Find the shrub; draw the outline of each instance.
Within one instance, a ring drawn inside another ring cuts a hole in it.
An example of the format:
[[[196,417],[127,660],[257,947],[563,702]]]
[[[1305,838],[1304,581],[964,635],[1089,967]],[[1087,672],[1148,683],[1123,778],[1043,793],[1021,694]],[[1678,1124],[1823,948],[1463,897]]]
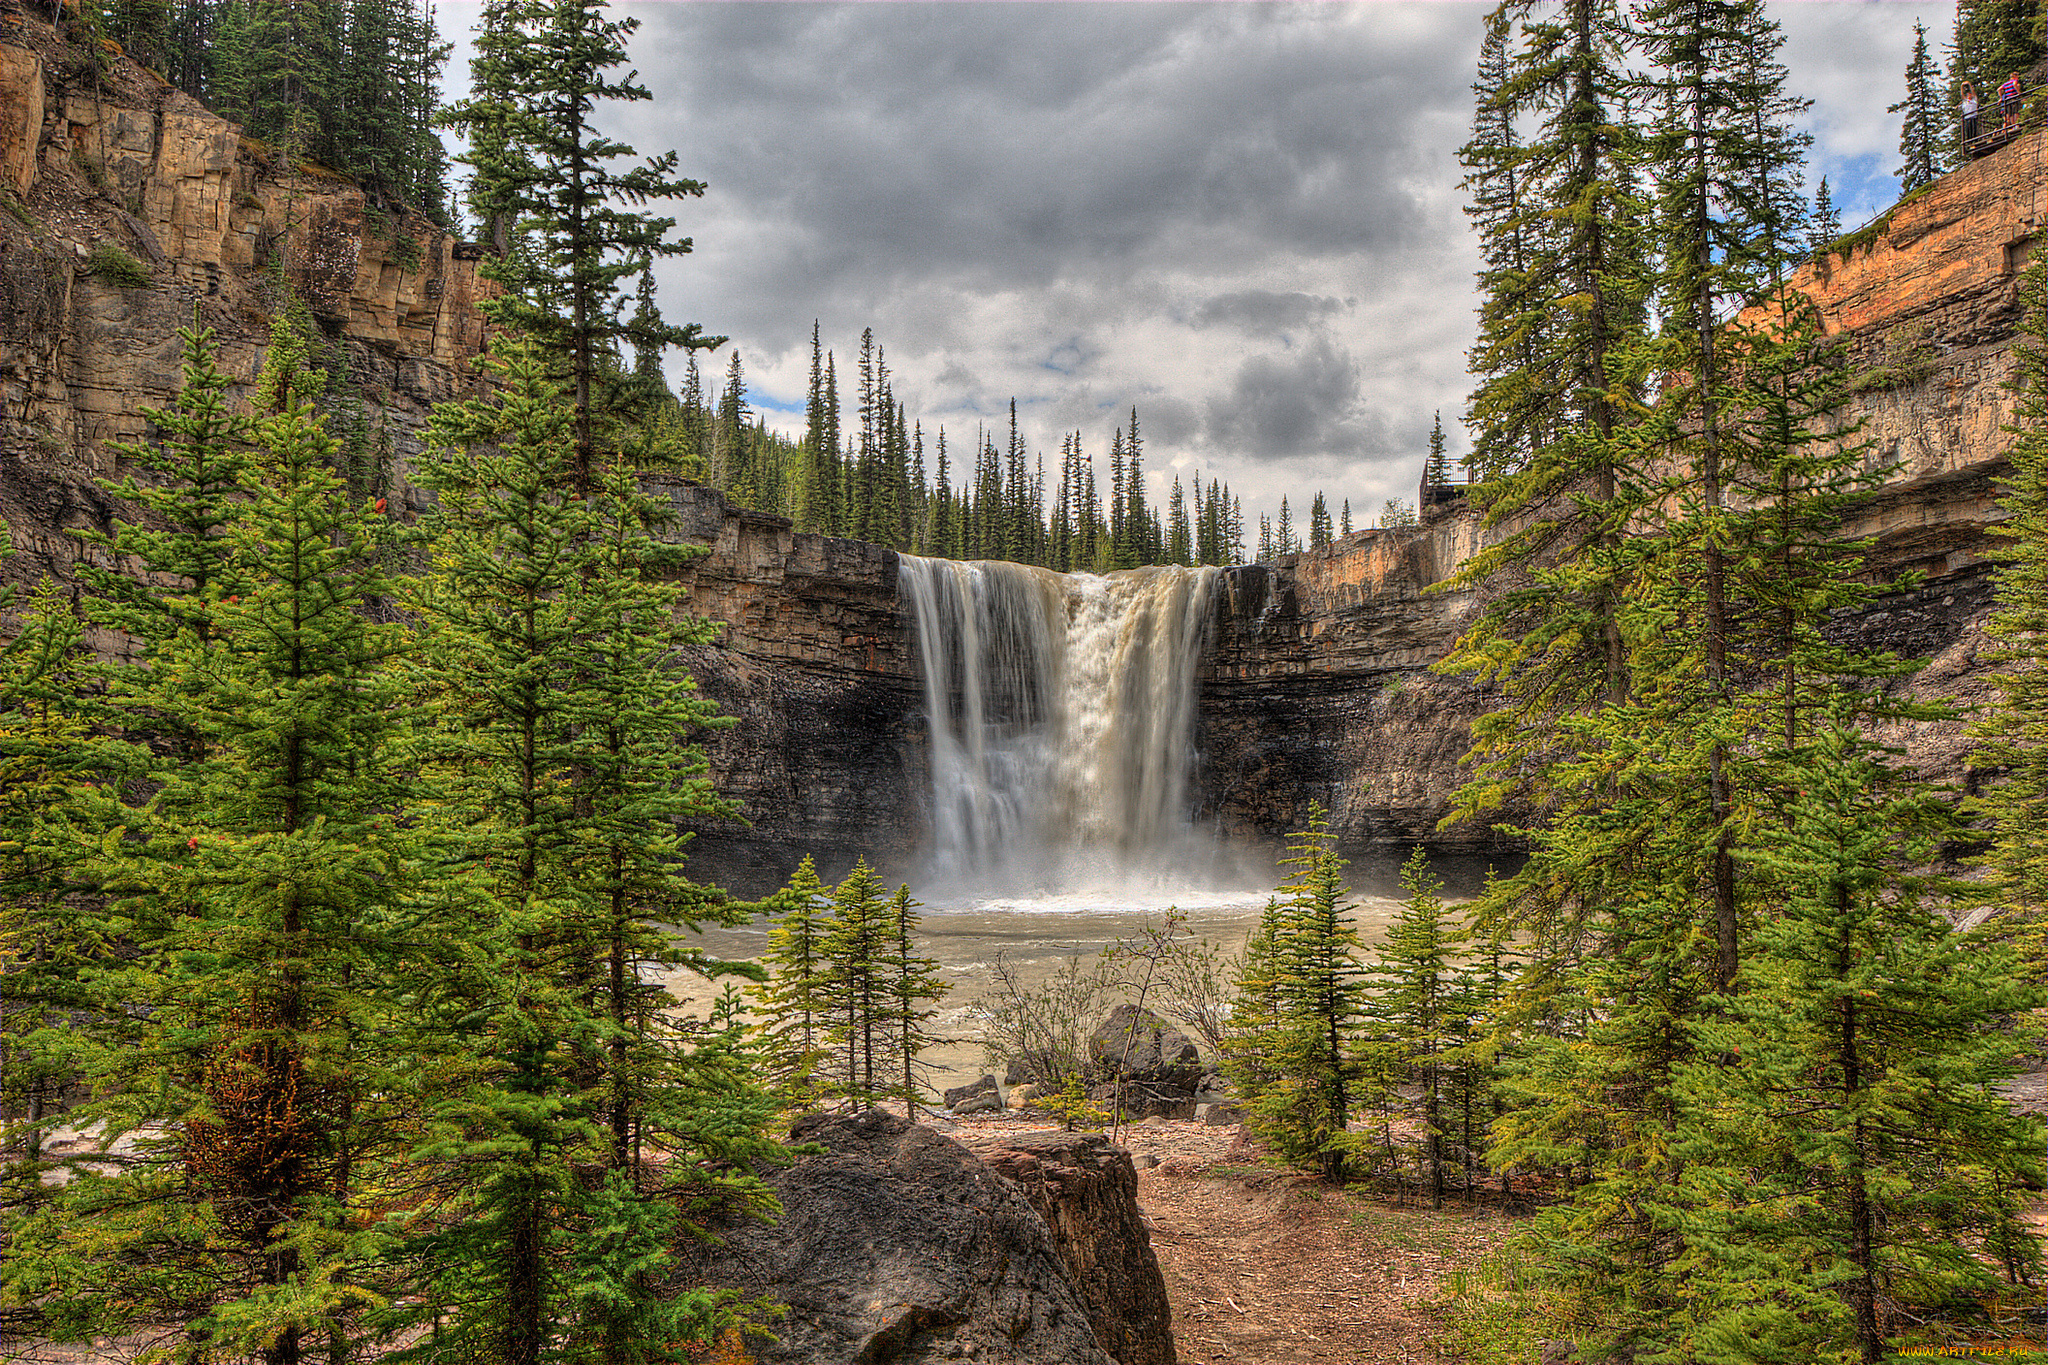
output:
[[[94,249],[87,262],[87,272],[103,283],[122,288],[148,288],[154,283],[149,269],[120,247],[108,243],[104,243]]]

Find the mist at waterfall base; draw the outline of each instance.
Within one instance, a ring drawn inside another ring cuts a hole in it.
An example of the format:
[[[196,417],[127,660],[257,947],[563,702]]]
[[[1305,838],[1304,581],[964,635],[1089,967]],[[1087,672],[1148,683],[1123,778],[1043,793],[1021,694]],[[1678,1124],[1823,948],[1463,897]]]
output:
[[[939,963],[949,990],[932,1025],[947,1040],[921,1057],[940,1087],[973,1079],[983,1064],[971,1007],[990,993],[999,957],[1029,989],[1078,958],[1089,967],[1103,950],[1180,911],[1190,936],[1228,957],[1240,953],[1285,871],[1275,864],[1284,849],[1229,843],[1193,820],[1196,678],[1216,569],[1159,567],[1103,575],[1059,573],[1012,563],[947,561],[906,556],[901,559],[901,590],[915,625],[929,730],[928,850],[914,866],[881,868],[889,885],[906,882],[922,905],[919,951]],[[1400,910],[1399,858],[1373,852],[1347,868],[1358,930],[1375,944]],[[766,950],[766,923],[708,932],[698,945],[714,955],[754,959]],[[1452,898],[1468,898],[1483,878],[1484,866],[1440,866]],[[685,996],[711,992],[676,981]]]

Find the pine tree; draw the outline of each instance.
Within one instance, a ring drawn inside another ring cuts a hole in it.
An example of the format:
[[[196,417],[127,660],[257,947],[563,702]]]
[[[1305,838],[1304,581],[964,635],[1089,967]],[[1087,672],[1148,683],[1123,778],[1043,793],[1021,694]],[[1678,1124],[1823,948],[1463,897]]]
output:
[[[98,936],[124,948],[99,967],[100,1009],[82,1053],[96,1100],[77,1115],[112,1136],[160,1123],[176,1136],[118,1182],[76,1182],[52,1218],[15,1235],[16,1271],[53,1257],[70,1265],[58,1314],[108,1330],[135,1314],[180,1313],[213,1349],[289,1365],[324,1336],[323,1353],[348,1353],[373,1240],[348,1218],[408,1106],[388,1038],[391,909],[412,876],[412,837],[389,814],[401,802],[395,752],[404,715],[390,664],[400,632],[369,620],[369,602],[390,592],[382,571],[394,530],[380,508],[357,504],[332,468],[337,446],[304,401],[289,397],[253,431],[260,452],[248,497],[225,518],[211,554],[237,591],[215,597],[219,580],[187,579],[190,591],[172,590],[167,618],[204,625],[152,636],[137,676],[109,695],[109,713],[139,735],[172,711],[182,717],[178,743],[156,752],[145,742],[102,744],[94,758],[107,780],[79,792],[77,867],[107,899]],[[159,540],[175,559],[190,546]]]
[[[1233,1068],[1246,1101],[1248,1126],[1288,1162],[1311,1168],[1330,1180],[1341,1180],[1358,1145],[1346,1125],[1361,1094],[1353,1046],[1365,995],[1357,936],[1339,858],[1323,807],[1311,802],[1307,829],[1292,834],[1283,866],[1293,869],[1261,918],[1256,946],[1248,949],[1239,987],[1244,1013],[1232,1012]]]
[[[598,111],[603,104],[652,99],[634,79],[612,80],[607,73],[627,60],[625,45],[638,21],[607,19],[600,5],[583,0],[492,0],[476,38],[470,96],[448,110],[448,122],[470,134],[470,151],[460,160],[474,168],[473,207],[487,221],[520,225],[520,248],[488,260],[484,273],[505,291],[484,306],[495,323],[530,335],[561,357],[574,419],[573,485],[587,496],[597,487],[603,383],[630,324],[618,312],[623,282],[652,260],[688,253],[691,240],[671,236],[676,220],[639,211],[644,203],[702,196],[704,185],[675,175],[676,155],[670,151],[622,171],[616,164],[636,153],[598,131]],[[701,348],[723,342],[702,336],[699,325],[663,324],[658,333],[634,335],[636,344]]]
[[[1834,243],[1841,235],[1840,215],[1833,202],[1827,177],[1823,176],[1816,189],[1810,236],[1811,251],[1816,255]]]
[[[1286,555],[1299,552],[1300,546],[1293,530],[1292,519],[1287,497],[1283,495],[1278,513],[1274,525],[1274,547],[1277,555]]]
[[[891,956],[897,938],[895,916],[880,880],[862,858],[833,891],[832,916],[821,948],[827,968],[822,997],[832,1018],[826,1036],[835,1053],[834,1093],[852,1101],[856,1108],[867,1108],[895,1092],[889,1065],[897,1050],[894,1006],[898,975],[891,970]]]
[[[1313,499],[1310,516],[1309,549],[1319,549],[1329,545],[1331,538],[1331,523],[1323,495],[1319,490]]]
[[[1818,735],[1782,835],[1755,855],[1790,892],[1778,913],[1760,922],[1745,989],[1722,1016],[1699,1024],[1700,1059],[1684,1068],[1690,1111],[1678,1134],[1701,1212],[1695,1293],[1704,1300],[1697,1346],[1701,1360],[1749,1360],[1851,1348],[1865,1365],[1893,1357],[1898,1327],[1886,1306],[1947,1304],[2000,1292],[2000,1266],[2014,1285],[2039,1269],[2039,1242],[2020,1227],[2021,1192],[2042,1180],[2040,1121],[2014,1114],[1995,1087],[2015,1071],[2018,1042],[1997,1023],[2043,1000],[2001,949],[1961,941],[1921,903],[1919,880],[1906,869],[1935,862],[1950,819],[1943,802],[1903,780],[1888,754],[1858,737],[1845,714]]]
[[[26,1125],[13,1149],[28,1169],[7,1174],[9,1188],[23,1192],[20,1203],[32,1205],[42,1194],[40,1163],[44,1124],[56,1122],[77,1076],[69,1023],[95,1004],[88,982],[106,948],[90,917],[64,895],[71,885],[66,842],[51,833],[64,825],[74,793],[72,768],[89,734],[73,698],[83,685],[83,630],[65,593],[46,574],[24,607],[15,636],[0,647],[0,1105]],[[14,606],[12,587],[0,587],[0,611]],[[11,552],[4,524],[0,524],[0,560]]]
[[[1426,853],[1418,846],[1402,869],[1401,880],[1407,899],[1367,972],[1384,983],[1375,994],[1370,1010],[1375,1021],[1389,1032],[1407,1076],[1421,1089],[1424,1153],[1432,1206],[1441,1207],[1444,1188],[1444,1054],[1450,1044],[1454,1011],[1451,949],[1441,896],[1442,882],[1430,870]]]
[[[1343,501],[1339,525],[1339,535],[1348,536],[1353,533],[1353,523],[1348,498]]]
[[[1906,91],[1904,99],[1888,107],[1888,112],[1903,114],[1900,148],[1902,163],[1896,173],[1902,194],[1908,194],[1934,181],[1943,159],[1941,151],[1947,121],[1936,91],[1936,73],[1928,51],[1926,26],[1915,20],[1913,52],[1905,75]]]
[[[2015,419],[2008,456],[2013,470],[2002,486],[2001,505],[2008,515],[1994,526],[2001,541],[1995,580],[1998,605],[1988,624],[1997,707],[1971,727],[1979,745],[1970,762],[1994,776],[1979,799],[1991,843],[1985,854],[1998,913],[2006,922],[2005,932],[2019,932],[2028,955],[2037,962],[2048,955],[2042,926],[2048,923],[2048,853],[2038,832],[2048,825],[2048,264],[2030,262],[2021,285],[2021,343],[2014,348]]]
[[[1429,441],[1429,453],[1425,468],[1423,480],[1425,485],[1432,488],[1446,486],[1449,482],[1449,471],[1440,411],[1435,414]]]
[[[907,885],[901,885],[887,907],[888,941],[886,963],[887,1004],[892,1024],[893,1059],[900,1068],[900,1085],[896,1091],[915,1120],[922,1092],[917,1061],[919,1053],[940,1039],[931,1026],[939,1011],[930,1004],[944,998],[947,992],[939,962],[915,952],[914,941],[920,921],[916,912],[920,908]]]
[[[657,1295],[662,1240],[716,1205],[759,1207],[759,1182],[714,1173],[768,1147],[760,1134],[772,1107],[758,1087],[735,1084],[731,1031],[691,1032],[668,1016],[664,996],[642,984],[641,964],[707,964],[674,944],[674,930],[731,913],[681,875],[677,818],[715,810],[691,736],[707,717],[678,661],[678,647],[704,638],[701,624],[675,621],[674,548],[648,534],[653,508],[620,473],[575,496],[575,417],[531,342],[499,359],[496,397],[438,409],[430,433],[436,457],[419,476],[438,496],[432,520],[435,572],[419,596],[423,701],[434,724],[427,771],[450,862],[422,913],[457,917],[459,951],[436,963],[426,1003],[453,1036],[475,1041],[449,1068],[456,1081],[434,1108],[417,1157],[452,1172],[443,1226],[415,1247],[425,1274],[413,1315],[422,1319],[465,1305],[436,1349],[461,1354],[487,1345],[502,1359],[532,1365],[561,1334],[610,1360],[626,1358],[632,1340],[711,1340],[735,1319],[730,1302]],[[638,1159],[644,1145],[666,1155],[657,1165]]]
[[[1168,531],[1165,558],[1165,562],[1178,565],[1190,565],[1194,562],[1193,541],[1185,498],[1181,482],[1176,474],[1169,495]]]

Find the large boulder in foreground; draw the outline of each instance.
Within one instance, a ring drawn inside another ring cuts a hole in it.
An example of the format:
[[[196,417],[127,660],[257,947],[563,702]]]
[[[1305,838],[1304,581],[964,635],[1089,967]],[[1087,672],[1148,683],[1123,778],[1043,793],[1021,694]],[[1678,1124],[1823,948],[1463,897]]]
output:
[[[686,1271],[694,1279],[776,1299],[788,1305],[786,1317],[770,1325],[778,1339],[749,1344],[762,1365],[863,1365],[963,1361],[1003,1365],[1114,1365],[1097,1344],[1089,1313],[1041,1216],[1020,1191],[971,1152],[933,1130],[878,1110],[854,1116],[805,1115],[792,1128],[791,1141],[825,1147],[770,1177],[784,1206],[781,1222],[724,1228],[724,1246],[703,1248]]]
[[[1098,1344],[1121,1365],[1176,1365],[1167,1290],[1136,1202],[1137,1180],[1130,1154],[1100,1134],[1051,1131],[997,1136],[975,1143],[975,1149],[990,1166],[1016,1184],[1052,1232],[1053,1239],[1088,1308]]]

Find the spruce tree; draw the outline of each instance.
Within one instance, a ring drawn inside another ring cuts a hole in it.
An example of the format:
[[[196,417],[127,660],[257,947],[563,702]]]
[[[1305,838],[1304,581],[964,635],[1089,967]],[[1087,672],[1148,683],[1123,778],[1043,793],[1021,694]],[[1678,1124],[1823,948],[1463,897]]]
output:
[[[1811,251],[1817,255],[1836,241],[1841,235],[1841,224],[1839,212],[1833,202],[1828,180],[1824,175],[1817,186],[1809,236]]]
[[[1449,927],[1445,923],[1441,880],[1431,872],[1426,853],[1418,845],[1402,869],[1401,880],[1407,898],[1367,971],[1382,982],[1369,1007],[1372,1018],[1394,1043],[1401,1066],[1421,1092],[1425,1170],[1433,1208],[1441,1206],[1444,1188],[1444,1054],[1450,1045],[1455,1003]]]
[[[77,1180],[53,1218],[16,1235],[17,1268],[70,1262],[58,1316],[106,1331],[133,1315],[180,1313],[207,1348],[289,1365],[309,1352],[348,1353],[375,1241],[347,1213],[389,1154],[409,1086],[390,1047],[393,908],[413,877],[413,836],[391,817],[401,798],[396,752],[405,715],[391,665],[401,634],[369,620],[369,604],[391,590],[382,570],[394,531],[381,509],[356,503],[332,467],[337,446],[304,401],[289,397],[257,426],[254,484],[210,547],[238,590],[216,598],[214,583],[170,592],[168,617],[188,624],[150,640],[136,677],[109,695],[109,713],[140,735],[165,713],[182,717],[178,742],[159,752],[144,742],[100,744],[93,760],[108,780],[81,792],[74,828],[87,837],[76,865],[107,899],[100,936],[124,948],[98,971],[101,1008],[83,1055],[97,1100],[78,1115],[111,1137],[160,1123],[175,1135],[119,1180]]]
[[[447,111],[448,122],[471,136],[464,160],[474,171],[472,203],[479,216],[519,229],[518,247],[488,260],[484,273],[504,289],[484,306],[495,323],[531,336],[559,357],[574,418],[574,456],[568,474],[578,491],[590,495],[597,485],[604,383],[632,323],[621,317],[622,282],[653,260],[686,254],[692,242],[672,235],[676,220],[641,211],[641,204],[702,196],[704,184],[677,176],[674,151],[622,168],[635,151],[598,131],[599,110],[608,104],[653,98],[631,75],[620,81],[608,74],[626,61],[625,43],[639,21],[607,18],[601,5],[585,0],[492,0],[476,38],[470,96]],[[714,347],[724,339],[703,338],[699,324],[665,324],[630,336],[640,346]]]
[[[1928,51],[1926,26],[1916,20],[1914,25],[1915,45],[1905,75],[1906,94],[1900,102],[1888,106],[1888,112],[1903,114],[1899,147],[1903,162],[1896,172],[1902,194],[1908,194],[1933,182],[1943,161],[1942,150],[1947,120],[1936,90],[1936,72]]]
[[[1322,806],[1311,802],[1307,828],[1292,835],[1282,866],[1293,869],[1263,915],[1238,985],[1243,1007],[1232,1014],[1233,1070],[1246,1101],[1248,1127],[1285,1160],[1341,1181],[1358,1147],[1346,1124],[1362,1096],[1354,1045],[1366,995],[1358,941],[1339,856]]]
[[[891,956],[896,944],[896,918],[882,883],[862,858],[833,891],[831,916],[822,945],[827,978],[821,995],[831,1016],[826,1035],[835,1055],[834,1091],[860,1108],[868,1108],[894,1092],[890,1063],[897,1050],[894,1007],[899,974],[892,970]]]
[[[1423,481],[1426,486],[1434,488],[1446,486],[1449,482],[1449,471],[1446,453],[1446,444],[1439,411],[1435,414],[1429,441],[1429,454],[1426,462]]]
[[[2048,825],[2048,264],[2030,262],[2021,287],[2021,341],[2014,349],[2015,420],[2008,455],[2012,471],[2002,485],[2001,505],[2007,515],[1992,528],[2001,541],[1995,578],[1997,606],[1988,624],[1997,700],[1995,708],[1971,727],[1978,744],[1970,762],[1992,776],[1978,800],[1990,841],[1984,857],[2002,932],[2018,934],[2029,957],[2037,963],[2048,958],[2048,853],[2038,832]]]
[[[2035,1276],[2039,1243],[2020,1226],[2021,1192],[2042,1180],[2040,1121],[2013,1113],[1996,1084],[2014,1073],[2021,1044],[2001,1023],[2044,999],[2004,950],[1959,940],[1921,900],[1921,879],[1909,869],[1933,863],[1950,822],[1946,805],[1898,772],[1889,754],[1857,736],[1845,714],[1819,733],[1782,835],[1754,855],[1789,892],[1778,913],[1760,923],[1744,992],[1695,1028],[1701,1057],[1683,1069],[1689,1112],[1676,1132],[1699,1211],[1691,1269],[1701,1304],[1695,1349],[1702,1360],[1781,1358],[1848,1348],[1866,1365],[1891,1358],[1912,1311],[1987,1296]]]
[[[704,626],[676,620],[675,548],[653,540],[651,507],[622,473],[605,475],[588,496],[575,495],[576,419],[535,344],[517,344],[497,361],[497,396],[437,410],[430,432],[436,457],[419,476],[438,496],[431,522],[435,570],[416,602],[422,638],[421,697],[432,726],[426,775],[448,860],[420,913],[456,917],[455,951],[436,964],[425,1006],[468,1046],[448,1063],[452,1084],[431,1110],[417,1158],[452,1172],[444,1225],[411,1246],[425,1280],[415,1300],[421,1320],[462,1302],[457,1329],[437,1337],[437,1354],[488,1348],[506,1361],[536,1362],[560,1336],[619,1360],[635,1340],[711,1340],[735,1319],[727,1301],[657,1295],[662,1241],[718,1205],[759,1206],[757,1183],[716,1173],[771,1147],[759,1136],[772,1106],[757,1086],[734,1085],[730,1033],[691,1033],[641,980],[643,964],[714,966],[675,943],[674,930],[732,914],[681,874],[678,818],[717,809],[691,736],[707,717],[678,661],[677,647],[703,639]]]
[[[1331,523],[1323,495],[1319,490],[1313,499],[1310,516],[1309,549],[1319,549],[1329,545],[1331,538]]]
[[[887,907],[888,941],[886,963],[887,1004],[892,1020],[893,1059],[901,1079],[895,1090],[915,1120],[923,1091],[917,1059],[921,1051],[940,1039],[931,1026],[938,1012],[932,1004],[947,994],[939,962],[915,951],[915,937],[921,920],[907,884],[901,885]]]

